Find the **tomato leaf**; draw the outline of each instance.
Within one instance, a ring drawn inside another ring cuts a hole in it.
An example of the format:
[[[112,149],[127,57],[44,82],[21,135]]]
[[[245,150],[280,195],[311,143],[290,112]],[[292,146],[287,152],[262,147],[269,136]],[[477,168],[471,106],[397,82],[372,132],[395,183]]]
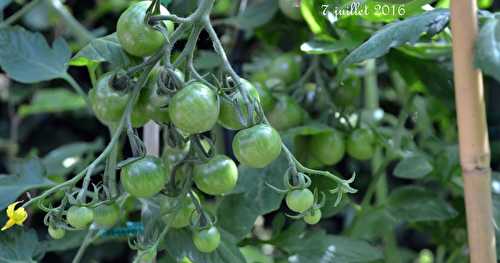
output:
[[[122,48],[115,33],[99,38],[93,40],[89,43],[74,56],[71,60],[70,64],[73,66],[87,66],[91,67],[102,62],[109,62],[112,67],[126,67],[132,64],[133,60]]]
[[[20,105],[18,112],[21,117],[26,117],[30,115],[45,113],[57,113],[66,111],[70,111],[82,109],[86,107],[85,99],[73,92],[66,89],[60,88],[54,89],[45,89],[37,90],[30,104]]]
[[[283,183],[283,176],[288,166],[286,159],[283,155],[267,167],[263,169],[254,169],[240,165],[238,182],[234,192],[224,197],[218,209],[218,224],[233,235],[238,240],[240,240],[251,231],[256,219],[260,215],[279,209],[284,194],[277,193],[265,184],[267,183],[280,188],[284,188]]]
[[[49,152],[42,160],[44,166],[45,166],[49,176],[63,176],[71,172],[79,163],[83,161],[84,155],[95,152],[103,147],[103,142],[101,139],[97,139],[96,141],[88,143],[89,142],[78,142],[64,145]]]
[[[476,39],[475,62],[476,66],[480,68],[484,73],[494,78],[498,81],[500,81],[500,75],[497,73],[500,72],[500,15],[497,15],[488,19],[481,28],[477,40]]]
[[[358,43],[352,39],[344,38],[339,40],[335,39],[329,40],[312,40],[301,45],[300,50],[308,54],[327,54],[336,52],[341,51],[347,49],[354,48]]]
[[[87,234],[87,231],[67,231],[62,239],[49,239],[41,242],[41,246],[42,246],[45,252],[63,251],[80,247],[82,242]]]
[[[34,259],[41,254],[38,238],[36,232],[32,229],[27,230],[23,230],[22,228],[17,227],[4,232],[0,236],[0,263],[10,263],[14,262],[19,263],[33,263],[38,261]]]
[[[439,32],[447,25],[449,18],[449,10],[436,9],[435,10],[424,13],[420,15],[411,17],[402,21],[394,22],[384,27],[373,35],[364,43],[349,54],[342,62],[340,68],[342,69],[351,64],[358,63],[371,58],[377,58],[387,53],[392,48],[407,44],[408,43],[415,43],[425,32],[429,35],[433,35]]]
[[[53,182],[46,177],[45,169],[41,161],[37,158],[31,158],[26,160],[14,161],[11,165],[10,169],[11,171],[11,175],[0,175],[0,194],[0,210],[2,210],[17,199],[18,196],[27,191],[32,189],[45,187],[53,185]]]
[[[24,83],[34,83],[59,78],[63,78],[67,73],[68,63],[71,56],[71,52],[66,41],[61,38],[57,38],[50,47],[42,34],[30,32],[20,27],[9,27],[0,29],[0,61],[0,65],[12,79]]]
[[[251,1],[247,8],[242,13],[235,17],[227,19],[227,22],[236,26],[242,29],[249,30],[256,28],[265,24],[269,22],[274,16],[278,9],[278,1],[258,0],[254,0],[256,1]]]
[[[221,234],[221,242],[218,248],[213,253],[204,253],[197,250],[192,241],[192,235],[191,231],[185,229],[173,230],[175,229],[170,230],[165,239],[165,243],[168,253],[179,262],[186,257],[190,259],[192,262],[215,263],[244,263],[246,262],[239,250],[237,246],[237,240],[230,234],[219,227],[218,228]]]
[[[458,215],[458,212],[444,200],[437,196],[435,192],[416,186],[404,186],[406,187],[401,187],[393,191],[390,195],[386,205],[389,212],[392,216],[400,220],[409,222],[430,221],[438,221],[450,219]]]
[[[415,156],[412,156],[404,159],[397,164],[394,170],[394,174],[396,177],[408,179],[417,179],[422,178],[432,172],[433,167],[427,159],[424,156],[419,155]]]
[[[333,262],[337,263],[364,262],[371,262],[375,260],[382,259],[382,255],[381,251],[364,241],[344,237],[329,235],[322,231],[315,231],[303,233],[299,225],[304,225],[302,221],[298,221],[292,225],[293,231],[289,233],[283,232],[287,237],[281,236],[273,243],[288,253],[294,258],[294,262]]]

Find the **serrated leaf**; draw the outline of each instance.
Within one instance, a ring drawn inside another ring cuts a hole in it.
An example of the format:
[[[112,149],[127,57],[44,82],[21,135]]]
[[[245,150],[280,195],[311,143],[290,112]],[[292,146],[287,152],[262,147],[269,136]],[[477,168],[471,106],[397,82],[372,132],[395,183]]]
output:
[[[237,16],[233,18],[228,18],[227,22],[235,25],[242,29],[249,30],[263,25],[269,22],[273,18],[275,14],[278,10],[278,1],[256,0],[251,2],[243,12]]]
[[[189,258],[192,262],[215,263],[246,263],[236,244],[237,244],[237,240],[224,230],[219,227],[218,228],[221,234],[221,242],[218,248],[211,253],[201,253],[194,245],[192,239],[192,232],[186,229],[170,230],[165,239],[165,243],[167,251],[171,256],[179,261],[183,260],[185,257]]]
[[[38,238],[36,233],[33,229],[25,230],[17,227],[4,232],[0,236],[0,263],[31,263],[37,262],[33,259],[41,252],[39,249],[39,243]]]
[[[388,211],[393,217],[403,221],[413,222],[426,221],[438,221],[450,219],[458,215],[458,212],[444,200],[438,197],[435,192],[426,189],[421,187],[413,186],[408,186],[404,187],[401,187],[393,191],[390,195],[386,206]]]
[[[500,80],[500,15],[496,15],[495,17],[489,18],[481,28],[477,40],[476,39],[475,62],[476,66],[480,68],[484,73],[494,78],[499,82]]]
[[[59,112],[78,110],[86,107],[86,103],[84,98],[73,92],[66,89],[60,88],[54,89],[42,89],[36,91],[32,100],[30,104],[20,105],[18,112],[21,117],[26,117],[30,115],[45,113],[61,113]]]
[[[382,259],[383,256],[380,250],[372,246],[368,242],[339,236],[328,235],[322,231],[315,231],[291,236],[290,238],[279,241],[276,245],[290,254],[294,262],[320,262],[343,263],[366,262],[371,262],[375,260]]]
[[[397,164],[394,170],[394,174],[396,177],[408,179],[417,179],[422,178],[432,172],[433,167],[427,159],[424,156],[419,155],[415,156],[412,156],[404,159]]]
[[[340,68],[344,68],[353,63],[358,63],[371,58],[377,58],[387,53],[392,48],[400,46],[408,43],[410,44],[415,43],[425,32],[429,35],[433,35],[439,32],[447,25],[449,18],[449,10],[437,9],[431,11],[396,22],[389,24],[378,31],[364,43],[349,54],[343,61]]]
[[[47,171],[50,176],[63,176],[67,174],[73,170],[79,162],[81,162],[84,155],[88,153],[97,151],[103,147],[103,143],[102,140],[97,140],[94,142],[89,143],[85,142],[79,142],[65,145],[51,151],[42,159],[43,164],[46,168]]]
[[[0,175],[0,197],[0,210],[2,210],[17,199],[18,196],[27,191],[32,189],[45,187],[53,185],[53,182],[47,179],[43,165],[38,158],[32,158],[30,159],[15,161],[11,164],[10,171],[11,169],[11,175]]]
[[[238,240],[240,240],[251,231],[257,217],[278,209],[283,198],[283,194],[277,193],[267,186],[266,182],[279,188],[283,188],[283,176],[288,166],[286,159],[283,155],[264,169],[253,169],[248,167],[240,166],[239,171],[239,176],[237,185],[233,193],[224,197],[218,209],[218,224],[233,235]]]
[[[104,62],[108,62],[114,67],[126,67],[132,64],[133,60],[122,48],[115,33],[99,38],[93,40],[77,53],[71,60],[70,64],[74,66],[92,66],[99,63]]]
[[[0,63],[2,68],[10,77],[19,82],[26,83],[34,83],[59,78],[64,78],[67,73],[68,63],[71,56],[71,52],[66,41],[61,38],[57,38],[54,42],[51,48],[40,33],[32,33],[20,27],[9,27],[0,29]]]

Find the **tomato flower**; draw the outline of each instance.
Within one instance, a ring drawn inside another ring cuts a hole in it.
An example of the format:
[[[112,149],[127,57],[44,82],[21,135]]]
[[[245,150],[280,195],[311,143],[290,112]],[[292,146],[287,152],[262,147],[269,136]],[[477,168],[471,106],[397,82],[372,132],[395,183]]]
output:
[[[22,201],[18,201],[9,205],[7,209],[7,215],[9,219],[8,220],[4,226],[2,227],[1,231],[4,231],[10,228],[14,225],[16,224],[22,226],[23,222],[27,219],[28,216],[26,211],[23,206],[15,210],[15,206]]]

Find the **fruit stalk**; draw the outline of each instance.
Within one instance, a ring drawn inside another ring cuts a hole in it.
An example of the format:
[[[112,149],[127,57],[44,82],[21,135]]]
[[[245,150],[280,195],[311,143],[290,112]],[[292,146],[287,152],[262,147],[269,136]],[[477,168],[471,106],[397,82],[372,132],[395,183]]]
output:
[[[474,43],[478,33],[476,0],[454,0],[451,4],[451,20],[455,91],[458,124],[460,159],[464,181],[464,187],[470,257],[471,263],[496,263],[495,238],[492,220],[490,150],[487,129],[483,84],[481,71],[474,67]]]

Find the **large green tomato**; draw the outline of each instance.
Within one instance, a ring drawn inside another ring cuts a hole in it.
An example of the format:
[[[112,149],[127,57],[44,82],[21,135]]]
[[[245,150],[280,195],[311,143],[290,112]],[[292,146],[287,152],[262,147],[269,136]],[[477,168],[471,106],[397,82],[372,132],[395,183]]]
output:
[[[154,29],[145,20],[147,11],[152,2],[150,1],[142,1],[131,5],[124,13],[122,13],[118,21],[116,30],[118,39],[121,45],[125,51],[134,56],[143,57],[152,55],[158,51],[162,47],[165,42],[164,36],[158,31]],[[168,21],[164,22],[167,28],[168,32],[172,32],[174,30],[174,26],[172,22]],[[160,11],[161,15],[168,15],[169,13],[165,7],[161,6]]]
[[[89,99],[94,113],[99,121],[107,125],[115,124],[119,122],[124,112],[130,96],[126,91],[120,91],[116,90],[112,87],[111,83],[113,76],[112,72],[105,74],[97,81],[96,86],[89,91]],[[141,105],[138,104],[134,106],[131,116],[132,127],[142,127],[149,119]]]
[[[220,238],[221,240],[220,234],[218,230],[215,226],[212,226],[212,227],[198,231],[194,232],[193,237],[193,242],[197,249],[201,252],[206,253],[210,253],[217,249],[220,243]]]
[[[220,107],[219,122],[224,128],[234,130],[238,130],[246,127],[240,122],[240,117],[237,110],[232,102],[226,99],[221,99]],[[242,78],[240,80],[242,86],[254,100],[260,103],[260,99],[258,90],[254,86],[253,84]],[[232,100],[237,100],[242,116],[246,121],[248,112],[247,106],[243,103],[242,94],[238,91],[231,95]]]
[[[92,222],[94,218],[94,214],[91,208],[85,207],[73,206],[68,209],[66,217],[68,223],[72,226],[77,229],[83,229],[89,226]]]
[[[301,189],[293,190],[287,193],[286,198],[286,203],[290,210],[300,213],[304,212],[313,206],[314,202],[314,196],[312,192],[308,189],[306,187],[305,189]]]
[[[173,212],[174,206],[173,206],[175,198],[167,197],[163,197],[160,204],[160,211],[162,215],[162,220],[166,223],[170,222],[170,226],[174,228],[183,228],[189,226],[192,218],[196,218],[197,213],[196,208],[191,199],[188,192],[180,201],[180,207],[174,217]],[[195,199],[199,200],[198,196],[194,193]]]
[[[193,172],[194,178],[193,178],[196,185],[199,189],[205,193],[212,195],[221,195],[226,194],[232,191],[236,185],[238,177],[238,170],[236,165],[233,160],[224,155],[216,155],[206,163],[200,164],[195,166]]]
[[[279,133],[273,128],[264,124],[260,124],[240,131],[234,137],[232,145],[233,151],[239,162],[250,167],[258,168],[262,168],[268,165],[280,155],[282,142]]]
[[[322,133],[312,136],[309,146],[310,152],[316,159],[323,163],[327,165],[333,165],[339,162],[343,157],[345,153],[345,148],[344,135],[339,131],[334,129],[330,129],[326,132]]]
[[[169,106],[169,112],[172,123],[182,131],[188,134],[192,134],[205,132],[211,130],[217,121],[219,114],[219,104],[217,94],[204,84],[198,82],[194,82],[185,87],[174,96]]]
[[[117,204],[113,202],[114,203],[100,205],[95,208],[94,209],[94,223],[98,226],[102,228],[110,228],[112,227],[119,221],[120,217],[120,209]]]
[[[291,53],[287,53],[279,56],[273,60],[268,70],[268,76],[271,78],[276,78],[280,79],[287,84],[292,84],[300,78],[301,71],[300,64],[301,57]]]
[[[305,110],[293,99],[290,96],[282,95],[278,97],[278,101],[275,105],[274,109],[269,113],[267,117],[271,125],[277,130],[282,131],[301,125],[304,121],[306,114]]]
[[[300,8],[300,1],[294,0],[279,0],[279,5],[281,12],[287,16],[288,17],[294,20],[302,20],[302,16]]]
[[[150,197],[161,191],[168,180],[169,176],[168,172],[161,159],[153,156],[146,156],[123,167],[121,171],[121,182],[124,189],[130,194],[135,197]]]
[[[347,153],[352,157],[359,160],[366,160],[370,159],[373,155],[375,150],[375,137],[373,133],[370,129],[364,128],[360,128],[353,131],[349,136],[347,142]]]

